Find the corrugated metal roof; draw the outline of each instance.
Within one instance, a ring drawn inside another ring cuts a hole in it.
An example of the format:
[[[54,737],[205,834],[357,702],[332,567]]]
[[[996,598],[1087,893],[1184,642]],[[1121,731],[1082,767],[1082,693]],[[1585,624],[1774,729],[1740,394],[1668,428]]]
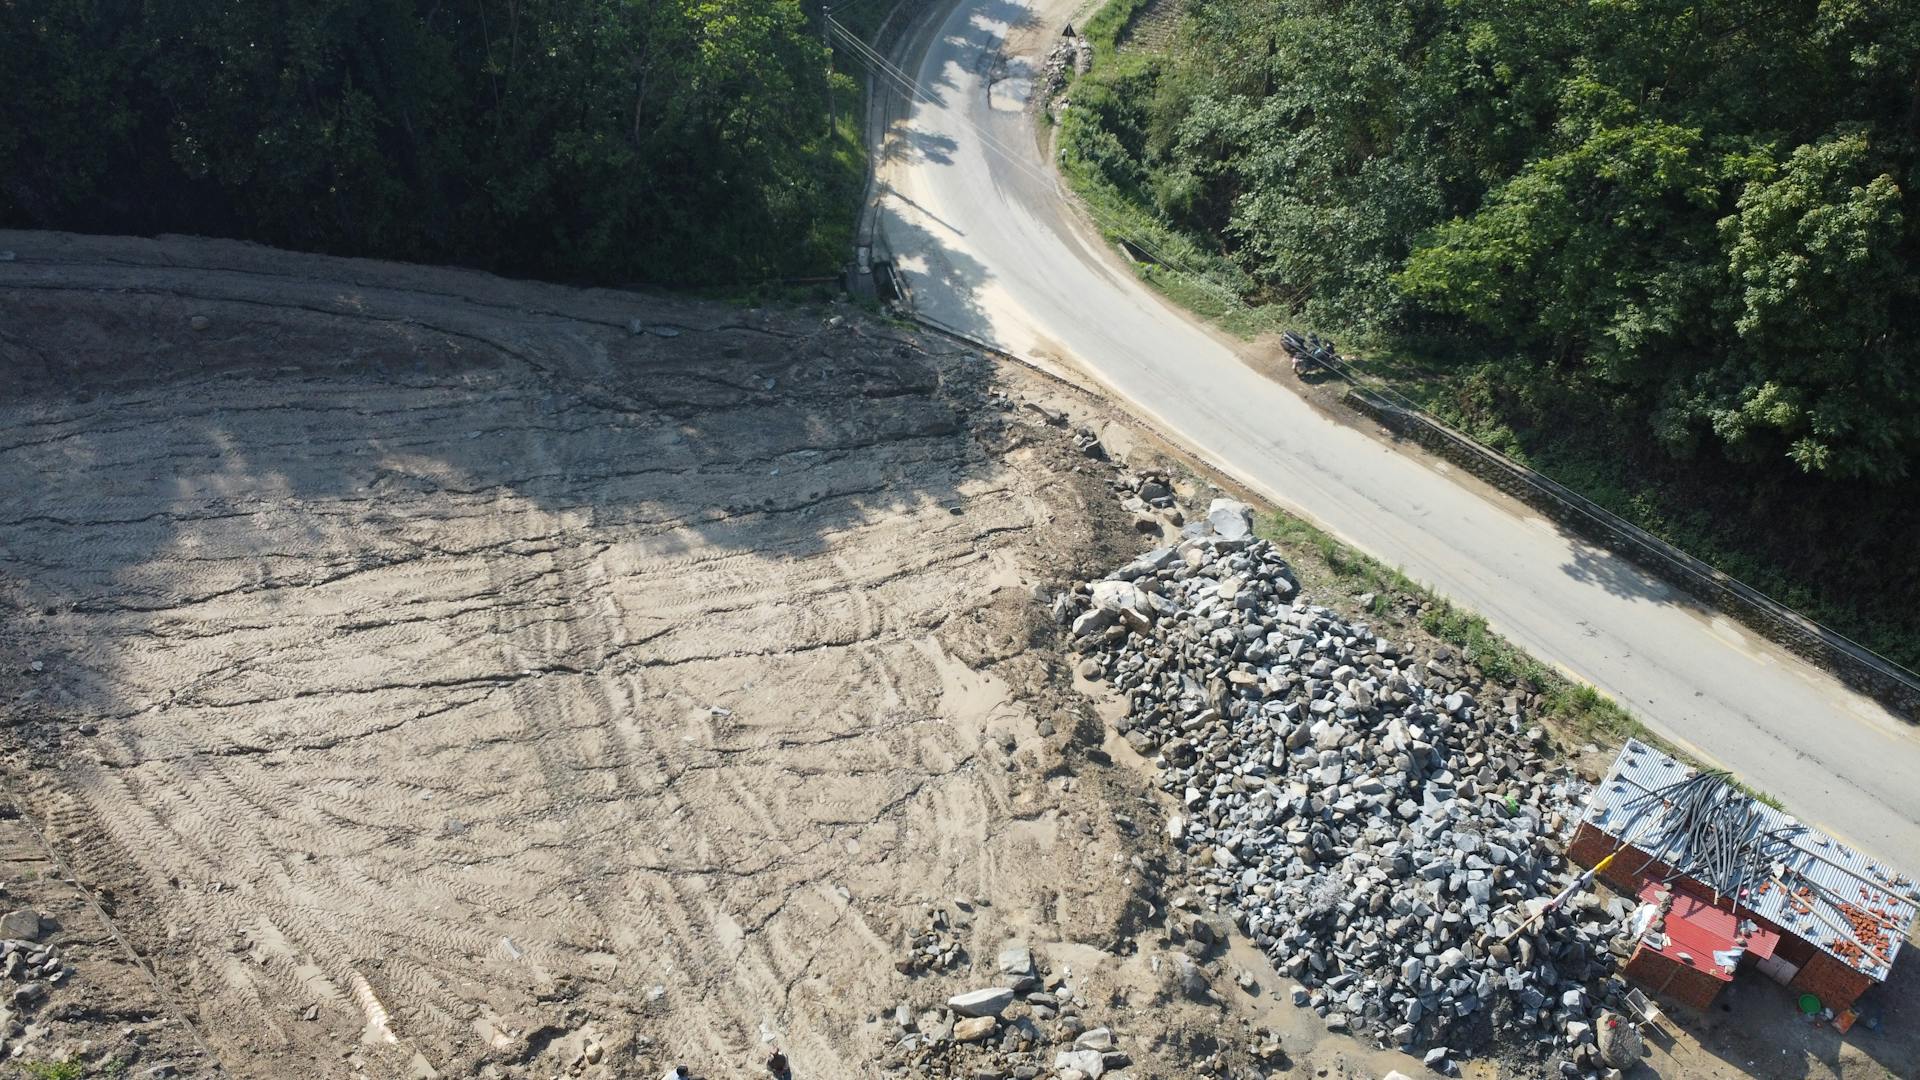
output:
[[[1920,910],[1920,884],[1887,863],[1854,850],[1830,836],[1758,801],[1751,802],[1756,824],[1751,843],[1770,870],[1765,881],[1702,882],[1711,889],[1737,888],[1740,905],[1876,980],[1884,981]],[[1590,799],[1584,819],[1609,836],[1626,841],[1670,866],[1683,867],[1695,862],[1687,837],[1665,818],[1662,801],[1648,795],[1692,779],[1697,771],[1637,740],[1629,740]]]

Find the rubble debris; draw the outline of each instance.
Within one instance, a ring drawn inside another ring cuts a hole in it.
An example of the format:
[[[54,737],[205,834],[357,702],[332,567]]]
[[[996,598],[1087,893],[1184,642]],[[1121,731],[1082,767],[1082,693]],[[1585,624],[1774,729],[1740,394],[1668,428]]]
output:
[[[894,966],[903,974],[912,975],[947,970],[963,959],[965,954],[955,930],[968,921],[965,912],[954,914],[937,905],[928,905],[922,928],[911,936],[906,953]]]
[[[1166,472],[1146,471],[1137,473],[1121,470],[1111,482],[1115,491],[1122,496],[1122,506],[1136,515],[1136,528],[1146,534],[1160,534],[1162,523],[1178,528],[1186,523],[1172,487],[1172,479]]]
[[[978,1077],[1061,1080],[1119,1077],[1133,1062],[1121,1033],[1083,1018],[1088,1003],[1068,978],[1054,974],[1025,946],[1011,946],[1001,953],[998,966],[1026,967],[1015,987],[991,987],[955,994],[941,1007],[921,1008],[907,1001],[895,1004],[882,1063],[888,1072],[928,1078]],[[1277,1041],[1270,1039],[1272,1053],[1278,1054]]]
[[[1424,657],[1299,596],[1299,583],[1274,546],[1254,537],[1252,510],[1232,499],[1216,499],[1175,545],[1150,551],[1098,582],[1079,585],[1060,607],[1084,675],[1105,680],[1128,701],[1119,733],[1159,768],[1158,784],[1182,804],[1168,828],[1209,906],[1227,910],[1293,985],[1292,1001],[1316,1010],[1330,1030],[1364,1032],[1420,1054],[1429,1066],[1445,1069],[1502,1037],[1545,1055],[1591,1056],[1595,1013],[1625,995],[1610,948],[1628,908],[1580,897],[1525,925],[1573,880],[1560,836],[1588,790],[1566,767],[1552,765],[1513,701],[1489,710],[1476,699],[1486,688],[1444,648]],[[1141,497],[1146,481],[1125,476],[1116,483]]]
[[[1083,36],[1068,33],[1057,40],[1042,63],[1038,92],[1032,99],[1045,104],[1066,87],[1071,73],[1075,75],[1083,73],[1090,68],[1093,57],[1091,43]]]

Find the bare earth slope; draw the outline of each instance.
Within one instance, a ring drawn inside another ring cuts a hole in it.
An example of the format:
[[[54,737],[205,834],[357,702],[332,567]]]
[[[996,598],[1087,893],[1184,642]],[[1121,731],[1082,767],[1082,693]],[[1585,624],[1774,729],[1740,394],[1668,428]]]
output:
[[[171,238],[151,241],[0,233],[0,407],[0,688],[13,786],[79,875],[116,899],[117,919],[218,1058],[242,1076],[553,1073],[571,1063],[632,1076],[684,1057],[711,1075],[737,1074],[774,1037],[806,1076],[862,1074],[870,1049],[856,1025],[905,981],[892,968],[922,899],[983,896],[977,932],[994,943],[1013,931],[1104,943],[1122,921],[1125,891],[1110,872],[1112,817],[1057,774],[1074,717],[1035,711],[1058,679],[1026,646],[1038,616],[1031,588],[1112,558],[1115,513],[1061,436],[996,420],[982,363],[938,356],[872,326]]]

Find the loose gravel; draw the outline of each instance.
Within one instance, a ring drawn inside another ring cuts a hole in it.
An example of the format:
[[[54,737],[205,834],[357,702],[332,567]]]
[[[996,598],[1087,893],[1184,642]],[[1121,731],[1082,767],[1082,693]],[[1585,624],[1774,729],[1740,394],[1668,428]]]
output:
[[[1491,1049],[1557,1059],[1561,1074],[1577,1077],[1604,1068],[1594,1028],[1626,992],[1609,948],[1628,910],[1584,895],[1551,907],[1579,870],[1564,859],[1563,834],[1589,789],[1544,754],[1545,732],[1528,724],[1512,700],[1493,710],[1476,700],[1467,677],[1448,659],[1380,638],[1368,626],[1301,598],[1297,578],[1272,545],[1254,537],[1250,507],[1219,498],[1175,545],[1154,550],[1055,603],[1087,675],[1127,696],[1124,737],[1158,767],[1158,784],[1181,803],[1167,824],[1209,902],[1234,912],[1241,928],[1292,981],[1294,1003],[1314,1009],[1332,1030],[1352,1030],[1419,1053],[1428,1066],[1446,1072],[1454,1059]]]

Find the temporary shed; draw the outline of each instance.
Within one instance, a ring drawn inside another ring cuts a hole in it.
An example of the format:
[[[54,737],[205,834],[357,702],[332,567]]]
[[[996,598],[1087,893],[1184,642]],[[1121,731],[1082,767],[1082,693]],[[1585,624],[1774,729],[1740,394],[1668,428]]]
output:
[[[1590,868],[1618,851],[1598,876],[1629,896],[1666,889],[1670,902],[1657,938],[1643,938],[1625,969],[1640,984],[1701,1006],[1710,1002],[1732,973],[1714,954],[1726,953],[1736,968],[1745,962],[1836,1009],[1845,1009],[1872,985],[1885,980],[1920,911],[1920,888],[1910,876],[1738,790],[1723,773],[1700,772],[1637,740],[1629,740],[1591,798],[1570,845],[1571,857]],[[1745,942],[1736,949],[1713,946],[1736,943],[1745,930]]]

